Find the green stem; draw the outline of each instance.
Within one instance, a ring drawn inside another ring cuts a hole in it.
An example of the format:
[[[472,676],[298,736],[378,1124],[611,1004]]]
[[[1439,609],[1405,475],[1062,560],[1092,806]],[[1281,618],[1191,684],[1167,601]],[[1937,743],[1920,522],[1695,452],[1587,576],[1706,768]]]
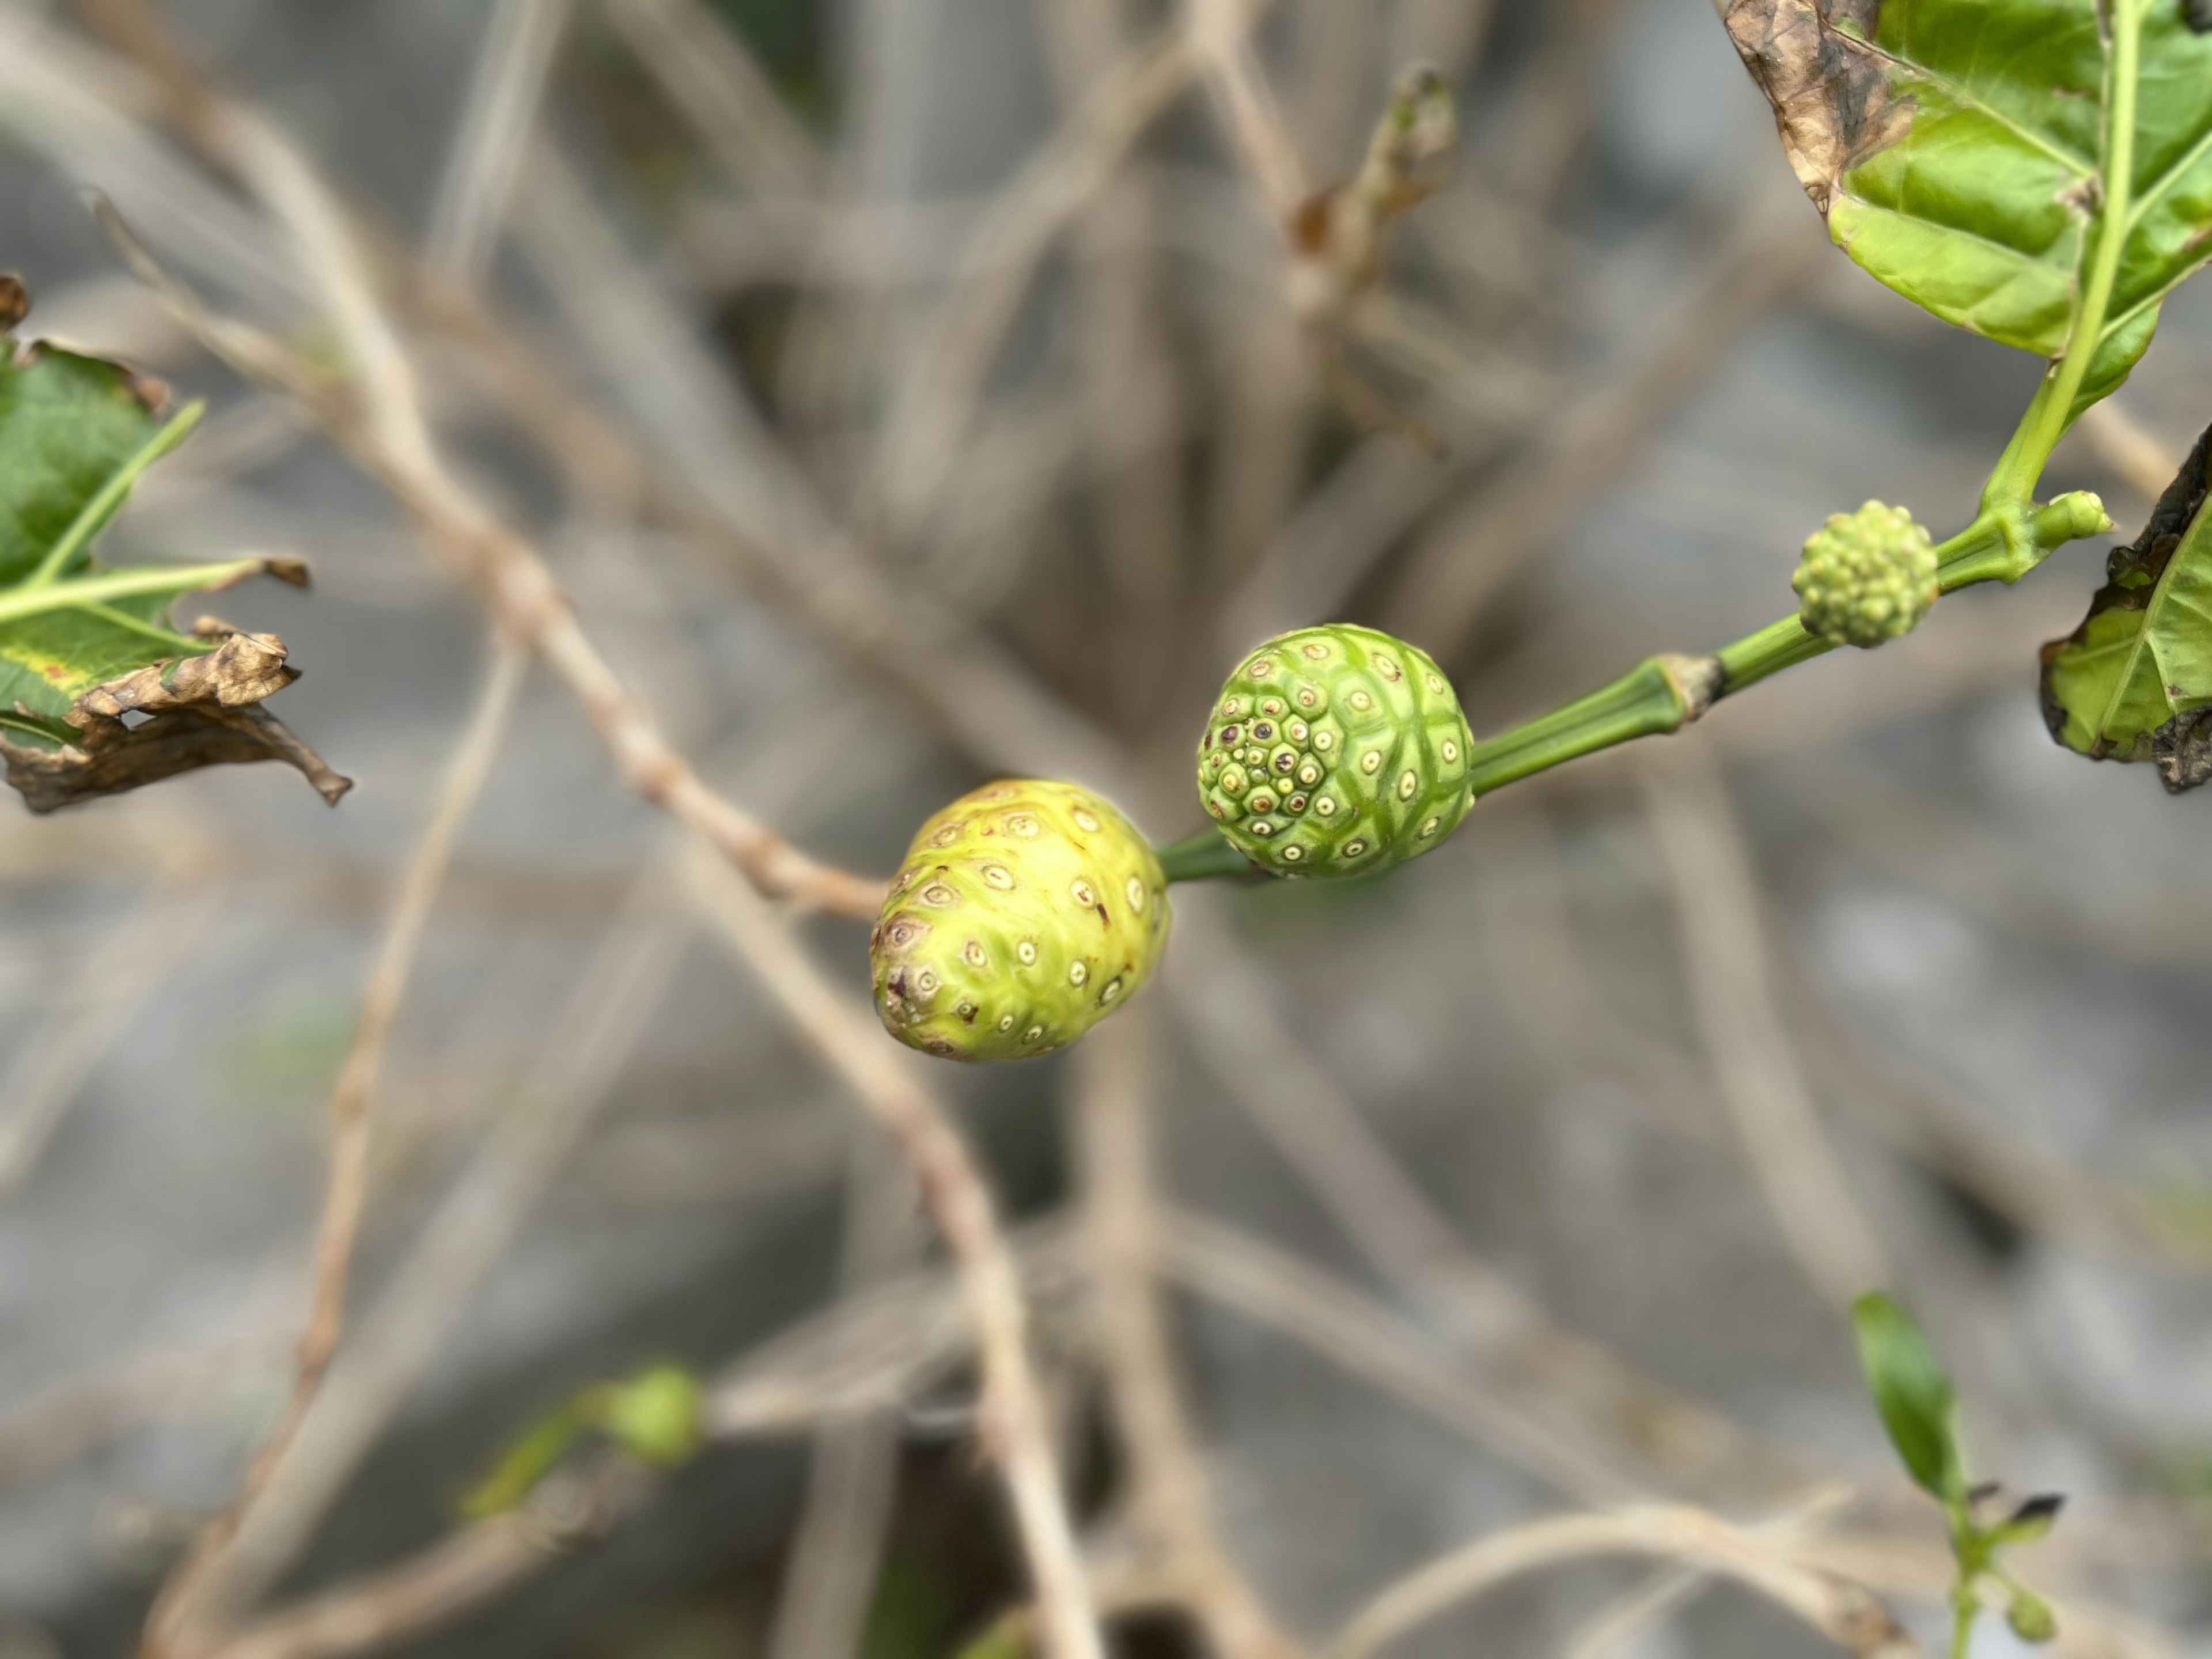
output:
[[[21,586],[0,592],[0,625],[52,611],[98,605],[120,599],[162,594],[178,594],[221,587],[268,568],[268,560],[254,557],[197,565],[133,567],[88,577]]]
[[[1990,481],[1984,496],[1985,512],[2021,507],[2031,500],[2049,456],[2075,416],[2077,398],[2100,346],[2127,238],[2133,188],[2141,33],[2144,0],[2115,0],[2111,8],[2112,47],[2106,65],[2106,127],[2100,177],[2104,197],[2095,221],[2096,245],[2063,355],[2052,367]]]
[[[88,501],[21,586],[36,589],[53,583],[118,512],[139,477],[154,462],[177,447],[199,422],[206,404],[198,400],[187,404],[155,434]]]
[[[1169,882],[1175,882],[1228,877],[1249,877],[1257,873],[1249,860],[1238,852],[1211,825],[1190,836],[1155,851]]]
[[[1968,1659],[1972,1630],[1978,1609],[1972,1597],[1962,1589],[1953,1595],[1954,1613],[1952,1638],[1949,1651],[1950,1659]]]
[[[1479,796],[1585,755],[1638,738],[1674,732],[1718,700],[1836,647],[1808,632],[1794,614],[1778,620],[1702,658],[1665,656],[1647,659],[1618,680],[1570,703],[1473,746],[1468,778]],[[2008,520],[1990,511],[1936,549],[1939,587],[1945,594],[1985,580],[2015,581],[2061,544],[2111,528],[2094,497],[2074,494]],[[1251,874],[1253,866],[1211,827],[1158,852],[1170,882]]]

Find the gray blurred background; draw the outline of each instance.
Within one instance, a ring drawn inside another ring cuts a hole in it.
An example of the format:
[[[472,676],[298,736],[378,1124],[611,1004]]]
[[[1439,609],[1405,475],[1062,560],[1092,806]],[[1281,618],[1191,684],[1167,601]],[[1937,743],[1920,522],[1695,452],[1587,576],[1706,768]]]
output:
[[[881,873],[937,805],[1009,769],[1101,787],[1160,842],[1196,826],[1187,758],[1210,691],[1241,648],[1278,628],[1339,616],[1401,631],[1452,669],[1479,733],[1540,711],[1658,650],[1703,650],[1787,612],[1795,547],[1824,515],[1875,496],[1963,524],[2038,365],[1928,320],[1831,252],[1704,0],[1278,0],[1250,37],[1304,189],[1350,177],[1395,76],[1425,61],[1450,82],[1463,125],[1455,180],[1401,226],[1382,283],[1335,313],[1297,309],[1296,259],[1177,5],[1112,0],[163,0],[152,9],[199,70],[269,114],[358,212],[389,273],[420,263],[465,305],[392,287],[433,422],[466,483],[548,556],[609,658],[718,786],[821,858]],[[1800,667],[1679,738],[1594,757],[1485,802],[1448,847],[1378,883],[1184,886],[1162,977],[1099,1035],[1152,1102],[1175,1337],[1220,1534],[1283,1626],[1316,1650],[1392,1578],[1467,1539],[1565,1510],[1666,1498],[1755,1523],[1804,1513],[1847,1571],[1941,1651],[1941,1534],[1893,1465],[1858,1382],[1841,1296],[1876,1279],[1916,1309],[1958,1375],[1977,1472],[2071,1500],[2054,1540],[2020,1557],[2081,1655],[2212,1655],[2212,1114],[2206,1113],[2207,802],[2055,748],[2035,707],[2035,647],[2079,619],[2104,551],[2079,544],[2017,589],[1962,595],[1905,643]],[[220,1506],[284,1391],[325,1156],[323,1109],[391,890],[485,674],[487,626],[386,495],[272,398],[216,366],[125,271],[80,199],[90,185],[210,301],[313,351],[323,325],[283,235],[176,134],[125,5],[0,7],[0,259],[34,295],[25,331],[128,358],[212,404],[206,427],[146,482],[113,538],[116,556],[307,556],[317,588],[226,594],[232,620],[281,633],[306,677],[274,708],[358,786],[334,811],[282,768],[216,770],[52,820],[0,817],[0,1656],[124,1654],[196,1519]],[[596,1543],[404,1642],[322,1650],[639,1658],[950,1655],[1019,1595],[1020,1564],[974,1439],[957,1319],[890,1154],[712,929],[666,821],[624,791],[568,691],[541,671],[527,679],[428,933],[382,1084],[354,1337],[394,1352],[280,1593],[306,1597],[430,1547],[504,1444],[580,1385],[668,1358],[799,1401],[659,1483]],[[1076,1054],[987,1072],[924,1071],[956,1098],[1033,1262],[1038,1350],[1085,1521],[1110,1541],[1121,1480],[1065,1215],[1083,1186],[1070,1116],[1109,1063]],[[1832,1648],[1741,1589],[1692,1583],[1608,1646],[1591,1631],[1668,1569],[1609,1561],[1529,1575],[1407,1636],[1394,1655],[1797,1656]],[[2046,488],[2098,489],[2128,534],[2212,407],[2212,295],[2183,291],[2118,409],[2062,447]],[[863,927],[819,919],[804,936],[865,1013]],[[425,1267],[422,1242],[489,1200],[524,1225]],[[1182,1619],[1121,1622],[1127,1653],[1204,1651]],[[793,587],[890,609],[844,636]],[[854,1364],[883,1384],[871,1406],[813,1423]],[[1974,1652],[2023,1651],[1991,1617]]]

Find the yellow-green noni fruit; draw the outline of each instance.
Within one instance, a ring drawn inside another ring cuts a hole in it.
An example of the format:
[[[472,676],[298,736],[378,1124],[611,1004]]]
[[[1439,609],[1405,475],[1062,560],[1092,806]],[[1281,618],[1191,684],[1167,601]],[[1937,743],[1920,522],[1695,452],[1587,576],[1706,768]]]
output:
[[[1457,825],[1474,798],[1466,781],[1473,738],[1449,681],[1427,653],[1389,635],[1352,624],[1301,629],[1269,641],[1249,654],[1224,686],[1199,746],[1198,783],[1201,800],[1231,842],[1255,863],[1286,877],[1363,874],[1401,863],[1437,845]]]
[[[935,1054],[966,1061],[1043,1055],[1075,1040],[1139,989],[1158,960],[1170,924],[1164,873],[1146,840],[1112,805],[1082,787],[1054,781],[1011,781],[981,787],[943,809],[922,825],[891,888],[870,943],[875,998],[884,1026],[904,1043]]]

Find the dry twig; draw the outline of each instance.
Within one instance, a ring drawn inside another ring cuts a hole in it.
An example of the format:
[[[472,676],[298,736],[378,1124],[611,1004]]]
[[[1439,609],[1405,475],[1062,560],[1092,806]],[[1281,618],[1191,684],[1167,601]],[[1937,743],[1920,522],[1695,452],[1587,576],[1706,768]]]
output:
[[[695,860],[690,869],[695,890],[731,948],[747,963],[817,1053],[901,1146],[919,1184],[923,1202],[958,1263],[961,1287],[975,1336],[982,1380],[981,1434],[1006,1481],[1031,1572],[1047,1653],[1054,1659],[1103,1659],[1093,1603],[1048,1433],[1047,1418],[1028,1352],[1026,1311],[1018,1278],[988,1188],[944,1108],[896,1051],[852,1012],[815,965],[788,925],[750,889],[729,879],[722,868]]]
[[[1700,1509],[1644,1507],[1611,1512],[1558,1516],[1487,1536],[1424,1565],[1379,1594],[1350,1621],[1329,1650],[1329,1659],[1366,1659],[1419,1626],[1513,1577],[1592,1556],[1627,1554],[1684,1563],[1742,1583],[1787,1610],[1845,1651],[1870,1659],[1905,1659],[1921,1650],[1874,1596],[1853,1583],[1802,1565],[1777,1547]]]
[[[1149,1127],[1153,1033],[1150,1006],[1139,1003],[1095,1034],[1079,1053],[1078,1114],[1086,1209],[1085,1229],[1094,1288],[1094,1328],[1118,1436],[1129,1463],[1133,1517],[1221,1659],[1291,1659],[1297,1651],[1229,1554],[1215,1526],[1201,1457],[1181,1395],[1159,1294],[1157,1249],[1164,1222],[1157,1203]]]

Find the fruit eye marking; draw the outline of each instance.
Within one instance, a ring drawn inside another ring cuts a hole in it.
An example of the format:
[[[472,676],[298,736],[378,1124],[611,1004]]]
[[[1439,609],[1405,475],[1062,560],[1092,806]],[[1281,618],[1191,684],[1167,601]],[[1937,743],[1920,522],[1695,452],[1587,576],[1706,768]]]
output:
[[[1441,755],[1447,763],[1456,763],[1459,758],[1459,746],[1455,739],[1447,738],[1441,746]]]
[[[1097,895],[1095,890],[1088,880],[1079,878],[1071,884],[1070,891],[1076,902],[1082,908],[1089,908],[1097,903]]]
[[[1337,803],[1334,798],[1324,795],[1315,801],[1315,809],[1317,813],[1324,817],[1333,816],[1337,810]]]
[[[1401,671],[1395,661],[1381,652],[1370,653],[1370,659],[1385,678],[1395,683],[1401,678]]]
[[[1363,757],[1359,763],[1361,771],[1365,775],[1373,775],[1379,769],[1382,757],[1379,750],[1370,751]]]
[[[1248,665],[1247,672],[1249,677],[1256,678],[1264,678],[1268,677],[1272,672],[1272,664],[1265,659],[1256,659]]]
[[[1437,830],[1440,820],[1436,817],[1431,817],[1421,824],[1418,831],[1419,837],[1425,840],[1432,836]]]
[[[1071,965],[1069,971],[1070,982],[1074,985],[1080,986],[1086,982],[1089,976],[1088,966],[1084,961],[1079,960]]]
[[[1222,747],[1232,747],[1239,742],[1242,734],[1239,727],[1232,725],[1223,729],[1220,734],[1219,742]]]
[[[1024,1042],[1034,1043],[1043,1036],[1044,1029],[1040,1024],[1030,1027],[1024,1034]]]
[[[1267,813],[1273,809],[1274,802],[1272,796],[1265,793],[1255,793],[1248,804],[1250,811],[1256,813]]]
[[[1034,838],[1040,833],[1040,823],[1035,817],[1027,813],[1009,814],[1005,821],[1008,832],[1026,839]]]
[[[1322,775],[1320,766],[1310,760],[1297,769],[1296,775],[1299,782],[1310,787],[1319,781]]]
[[[1332,733],[1324,731],[1314,732],[1312,738],[1314,747],[1318,750],[1325,751],[1333,747],[1334,740]]]
[[[1327,647],[1319,641],[1309,641],[1302,647],[1304,654],[1310,659],[1318,660],[1327,656]]]
[[[951,887],[939,881],[924,888],[920,896],[927,902],[941,907],[955,905],[958,902],[958,896]]]
[[[1425,677],[1429,689],[1431,692],[1441,693],[1446,690],[1445,682],[1436,674],[1430,674]]]
[[[983,866],[981,874],[987,884],[998,890],[1010,890],[1015,886],[1015,880],[1011,872],[1003,865],[993,863]]]
[[[1270,836],[1275,832],[1276,827],[1272,822],[1265,819],[1259,819],[1251,823],[1249,827],[1252,834],[1263,837]]]
[[[1355,838],[1345,845],[1342,850],[1345,857],[1351,858],[1358,857],[1367,850],[1367,843],[1364,839]]]
[[[1411,800],[1418,787],[1419,781],[1416,772],[1409,769],[1403,773],[1399,781],[1397,793],[1401,799]]]
[[[1261,706],[1261,712],[1270,716],[1279,716],[1284,711],[1284,707],[1279,699],[1271,697],[1264,701]]]
[[[964,958],[970,965],[980,969],[987,965],[988,958],[984,949],[979,941],[971,939],[965,945],[963,953]]]
[[[1117,976],[1103,988],[1099,1000],[1102,1006],[1110,1004],[1118,998],[1123,989],[1123,981]]]
[[[1141,914],[1144,906],[1145,889],[1140,878],[1130,877],[1127,884],[1126,890],[1128,902],[1133,911]]]
[[[1010,1013],[1002,1017],[998,1023],[997,1029],[1002,1032],[1011,1030],[1015,1022],[1013,1015]]]
[[[1356,690],[1349,696],[1348,702],[1354,709],[1364,711],[1371,708],[1373,701],[1370,696],[1364,690]]]
[[[1101,829],[1100,820],[1085,810],[1078,807],[1072,813],[1073,820],[1083,830],[1094,832]]]
[[[1038,954],[1036,945],[1032,941],[1024,940],[1017,945],[1017,956],[1024,965],[1032,965],[1036,962]]]
[[[1286,861],[1295,862],[1302,860],[1304,856],[1304,848],[1297,845],[1287,845],[1282,849],[1281,857]]]
[[[1251,730],[1251,735],[1257,741],[1264,743],[1271,739],[1274,734],[1274,727],[1265,720],[1254,725]]]

